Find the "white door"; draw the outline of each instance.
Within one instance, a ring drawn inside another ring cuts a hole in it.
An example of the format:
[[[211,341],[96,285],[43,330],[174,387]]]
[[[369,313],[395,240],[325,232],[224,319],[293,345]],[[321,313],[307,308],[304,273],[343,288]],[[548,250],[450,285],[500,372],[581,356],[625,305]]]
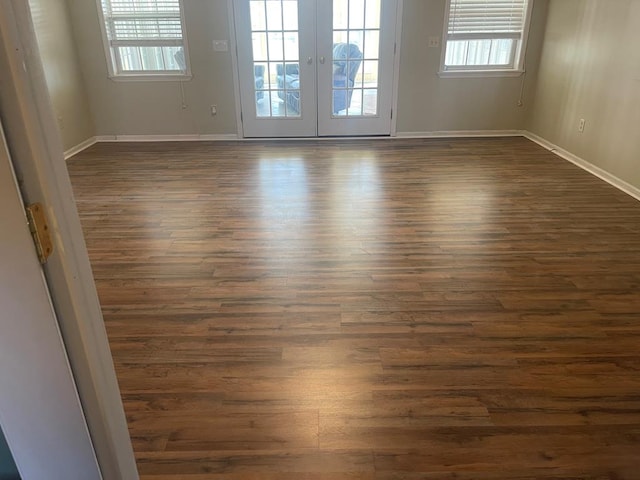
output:
[[[234,3],[243,129],[246,137],[333,136],[342,135],[387,135],[391,133],[396,26],[398,0],[241,0]]]
[[[397,0],[333,0],[331,8],[318,8],[318,29],[317,42],[319,58],[318,75],[318,130],[320,135],[332,136],[341,135],[390,135],[393,93],[395,38]]]
[[[237,36],[238,58],[243,128],[245,137],[301,137],[317,136],[315,42],[315,16],[308,13],[315,10],[315,0],[241,0],[233,2]]]
[[[0,323],[2,330],[0,337],[0,422],[19,471],[23,480],[38,479],[59,480],[99,480],[101,476],[58,326],[43,273],[33,244],[10,160],[5,138],[0,124],[0,261]]]

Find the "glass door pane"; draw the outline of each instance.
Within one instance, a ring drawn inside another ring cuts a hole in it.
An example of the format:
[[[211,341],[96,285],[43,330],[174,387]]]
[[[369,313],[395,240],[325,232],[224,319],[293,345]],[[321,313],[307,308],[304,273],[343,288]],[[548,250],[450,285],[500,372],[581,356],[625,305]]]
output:
[[[333,42],[332,59],[333,73],[332,96],[332,116],[341,117],[356,117],[377,116],[379,109],[378,99],[381,14],[381,0],[333,0]]]
[[[253,68],[255,79],[255,105],[257,118],[290,117],[301,117],[302,108],[300,100],[301,84],[299,60],[300,56],[298,21],[298,0],[250,0],[251,34],[252,38]]]

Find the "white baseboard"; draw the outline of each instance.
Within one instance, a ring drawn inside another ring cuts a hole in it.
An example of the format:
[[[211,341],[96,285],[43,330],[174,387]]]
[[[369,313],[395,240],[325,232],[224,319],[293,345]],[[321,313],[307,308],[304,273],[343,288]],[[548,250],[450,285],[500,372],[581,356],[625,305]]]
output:
[[[537,135],[528,131],[524,131],[523,134],[526,138],[536,143],[562,158],[572,163],[595,176],[608,183],[638,200],[640,200],[640,189],[630,184],[601,168],[596,166],[589,162],[583,159]]]
[[[457,131],[444,131],[422,132],[397,132],[397,138],[457,138],[480,137],[499,137],[524,136],[524,132],[521,130],[459,130]]]
[[[524,136],[523,130],[471,130],[469,131],[448,131],[426,132],[398,132],[396,136],[392,136],[322,137],[250,138],[242,138],[235,134],[201,134],[159,135],[104,135],[95,137],[95,142],[162,142],[195,141],[267,141],[280,141],[284,140],[293,141],[306,141],[310,140],[317,141],[347,140],[351,139],[364,140],[380,140],[398,138],[450,138]]]
[[[97,136],[96,138],[97,142],[171,142],[204,141],[229,141],[238,140],[238,136],[235,134],[180,134],[178,135],[115,135]]]
[[[93,145],[98,141],[96,137],[91,137],[86,140],[75,146],[65,151],[64,154],[65,161],[77,154]]]

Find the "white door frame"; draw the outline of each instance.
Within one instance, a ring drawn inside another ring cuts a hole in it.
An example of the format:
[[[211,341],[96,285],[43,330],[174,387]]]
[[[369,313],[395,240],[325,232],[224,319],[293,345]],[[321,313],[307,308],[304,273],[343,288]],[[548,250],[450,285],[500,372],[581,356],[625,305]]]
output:
[[[239,138],[246,138],[242,118],[242,111],[241,98],[238,69],[239,62],[237,46],[237,34],[235,26],[234,13],[234,0],[227,0],[227,8],[230,39],[232,67],[233,71],[234,95],[236,110],[236,125]],[[390,136],[393,137],[397,136],[397,118],[398,96],[400,69],[400,61],[403,18],[403,8],[404,0],[397,0],[395,35],[395,44],[394,69],[392,91],[392,111]]]
[[[102,475],[109,480],[138,480],[138,475],[121,399],[93,277],[66,167],[61,140],[47,89],[28,2],[21,0],[3,0],[0,5],[0,112],[13,164],[24,200],[29,203],[40,202],[45,206],[54,238],[54,251],[44,270],[78,392]],[[45,452],[12,451],[16,459],[24,454],[41,455]],[[11,432],[5,432],[9,446],[14,444]],[[31,365],[35,370],[43,365]]]
[[[53,480],[99,480],[103,478],[99,468],[49,294],[46,282],[33,245],[22,201],[14,175],[10,156],[0,121],[0,245],[0,304],[2,308],[2,332],[0,339],[0,423],[22,480],[45,478]]]

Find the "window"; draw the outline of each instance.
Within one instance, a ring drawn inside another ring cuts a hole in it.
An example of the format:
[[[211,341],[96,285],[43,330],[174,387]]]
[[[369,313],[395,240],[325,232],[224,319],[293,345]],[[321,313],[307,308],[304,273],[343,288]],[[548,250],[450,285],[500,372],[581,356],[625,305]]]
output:
[[[110,58],[110,75],[118,77],[140,77],[185,76],[189,73],[183,22],[182,0],[98,0],[103,14],[105,42]]]
[[[443,52],[441,72],[520,72],[523,67],[523,57],[532,1],[528,0],[448,0],[444,40],[445,47]]]

